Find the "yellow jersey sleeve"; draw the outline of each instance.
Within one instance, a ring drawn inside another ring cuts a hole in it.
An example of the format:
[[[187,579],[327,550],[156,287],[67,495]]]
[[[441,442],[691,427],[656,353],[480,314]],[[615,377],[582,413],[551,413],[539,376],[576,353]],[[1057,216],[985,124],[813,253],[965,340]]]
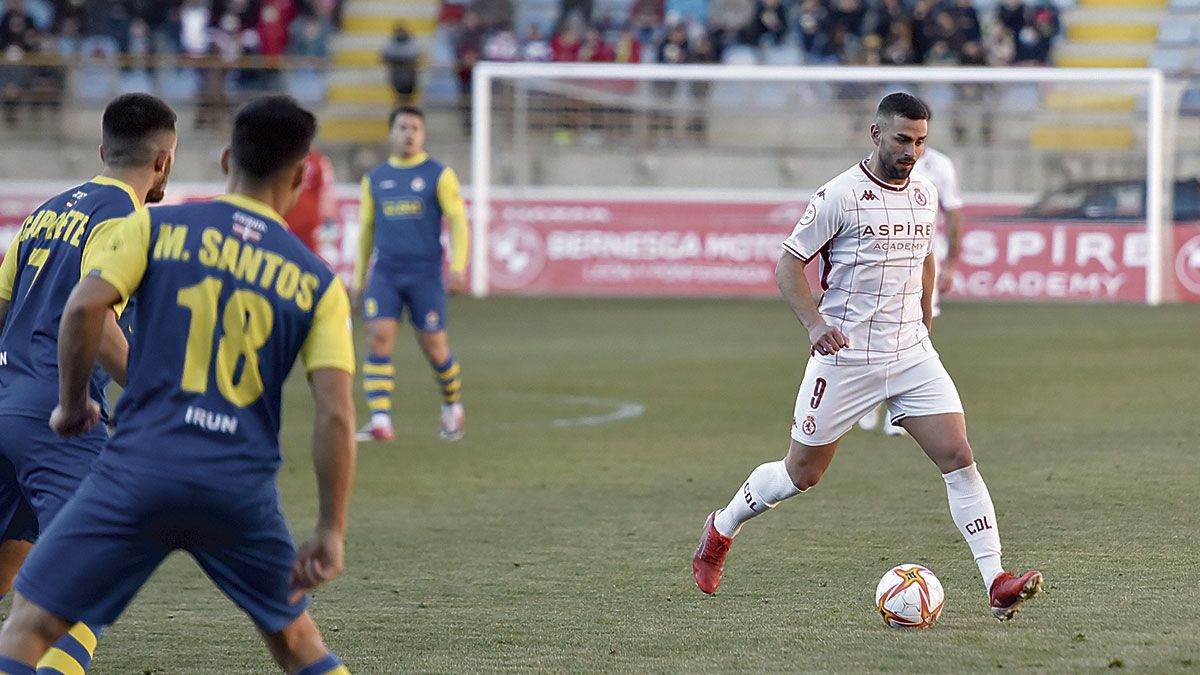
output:
[[[343,370],[351,374],[355,373],[355,359],[351,326],[349,298],[341,281],[335,278],[326,290],[315,308],[312,325],[300,351],[300,356],[307,372],[325,368],[333,368]]]
[[[11,300],[16,278],[18,251],[20,236],[18,235],[12,242],[0,265],[0,300],[7,301]]]
[[[375,207],[369,175],[365,175],[362,180],[359,213],[360,228],[359,233],[359,254],[356,262],[354,274],[354,289],[364,289],[367,271],[374,246],[375,225],[374,220]]]
[[[453,169],[446,167],[438,178],[437,193],[440,206],[449,226],[451,246],[450,271],[458,273],[464,272],[468,263],[469,241],[469,231],[465,206],[461,193],[460,183]]]
[[[147,269],[150,240],[150,217],[148,209],[143,207],[126,217],[107,220],[96,226],[88,238],[82,253],[81,278],[95,274],[116,288],[121,297],[121,302],[115,308],[119,317],[128,300],[141,283]]]

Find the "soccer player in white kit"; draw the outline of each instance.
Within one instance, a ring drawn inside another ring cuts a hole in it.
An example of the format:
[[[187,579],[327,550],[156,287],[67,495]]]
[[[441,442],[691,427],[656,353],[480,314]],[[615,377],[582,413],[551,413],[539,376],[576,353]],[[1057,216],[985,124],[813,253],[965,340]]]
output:
[[[939,296],[949,291],[952,285],[954,268],[957,263],[959,251],[959,239],[962,231],[964,202],[956,169],[951,159],[943,153],[931,147],[926,146],[913,171],[929,180],[937,190],[939,212],[946,217],[936,223],[939,228],[944,226],[942,234],[946,243],[946,256],[939,262],[936,284],[932,300],[932,311],[935,318],[940,315]],[[905,434],[903,428],[893,423],[887,416],[886,402],[881,404],[859,420],[859,426],[866,430],[873,430],[878,426],[881,418],[884,433],[889,436],[900,436]]]
[[[911,171],[924,150],[930,114],[924,102],[904,92],[883,97],[870,130],[874,153],[818,190],[784,247],[775,275],[782,295],[807,331],[812,353],[797,397],[789,449],[784,459],[757,466],[725,507],[709,515],[693,560],[694,579],[703,593],[715,593],[720,583],[727,553],[742,524],[816,484],[831,462],[840,438],[869,410],[885,399],[896,421],[906,429],[941,471],[946,486],[952,519],[968,543],[988,591],[992,614],[999,620],[1010,619],[1023,602],[1040,591],[1043,579],[1037,570],[1018,575],[1003,570],[995,510],[968,443],[962,406],[957,391],[929,340],[936,269],[931,245],[938,204],[937,190],[929,180]],[[803,271],[812,260],[819,260],[823,295],[817,305]]]

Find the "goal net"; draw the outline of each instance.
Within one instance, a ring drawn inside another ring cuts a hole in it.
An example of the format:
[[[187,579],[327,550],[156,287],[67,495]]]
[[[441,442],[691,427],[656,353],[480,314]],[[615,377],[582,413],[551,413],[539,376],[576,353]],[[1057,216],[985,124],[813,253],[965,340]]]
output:
[[[812,191],[868,154],[874,107],[886,92],[907,91],[923,98],[933,110],[928,143],[954,160],[964,196],[965,223],[950,298],[1159,302],[1200,299],[1200,190],[1186,191],[1193,166],[1178,166],[1167,139],[1179,132],[1178,98],[1158,70],[803,67],[799,66],[480,63],[474,71],[472,108],[472,280],[474,293],[613,295],[750,295],[775,293],[773,271],[780,243],[790,232]]]

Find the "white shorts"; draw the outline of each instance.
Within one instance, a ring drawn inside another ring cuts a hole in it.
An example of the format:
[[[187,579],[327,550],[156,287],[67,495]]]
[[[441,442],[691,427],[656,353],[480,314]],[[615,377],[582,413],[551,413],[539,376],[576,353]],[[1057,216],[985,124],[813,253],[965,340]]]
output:
[[[797,397],[791,435],[796,442],[810,446],[823,445],[835,441],[852,428],[854,424],[884,400],[887,404],[889,417],[894,424],[907,417],[963,412],[961,400],[954,384],[936,352],[923,352],[886,365],[833,365],[810,358]]]

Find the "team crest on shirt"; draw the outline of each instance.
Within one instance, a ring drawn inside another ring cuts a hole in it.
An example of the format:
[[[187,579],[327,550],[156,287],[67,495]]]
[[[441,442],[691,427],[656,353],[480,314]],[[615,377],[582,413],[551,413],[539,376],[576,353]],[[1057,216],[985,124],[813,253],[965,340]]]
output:
[[[817,427],[815,419],[812,415],[808,415],[800,426],[802,431],[807,435],[812,435],[816,433]]]
[[[430,310],[425,316],[425,329],[433,329],[437,327],[439,322],[439,313],[434,310]]]
[[[807,207],[804,213],[800,219],[798,224],[806,225],[814,221],[817,215],[817,210],[815,202],[810,202]]]
[[[421,192],[426,188],[426,183],[423,177],[419,176],[413,178],[410,184],[412,191],[417,192]]]
[[[919,187],[914,187],[913,191],[914,195],[914,199],[916,203],[920,206],[927,206],[927,198],[925,194],[921,191]]]

